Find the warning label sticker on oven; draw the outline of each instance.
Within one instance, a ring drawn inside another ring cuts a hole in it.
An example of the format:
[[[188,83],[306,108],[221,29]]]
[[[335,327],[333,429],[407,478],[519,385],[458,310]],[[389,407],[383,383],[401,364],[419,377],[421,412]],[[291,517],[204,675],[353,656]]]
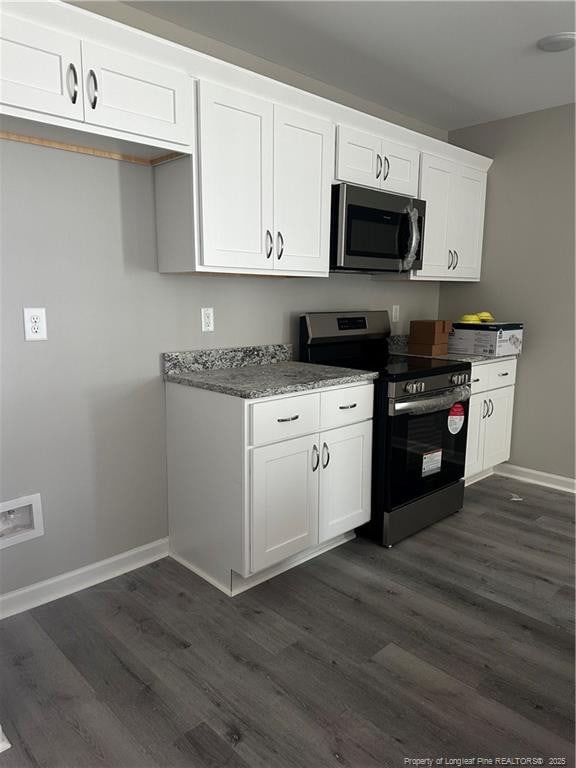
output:
[[[422,477],[434,474],[440,472],[442,460],[442,449],[431,451],[423,454],[422,473]]]
[[[465,416],[465,412],[462,403],[455,403],[450,409],[448,416],[447,423],[449,432],[454,435],[459,433],[464,424]]]

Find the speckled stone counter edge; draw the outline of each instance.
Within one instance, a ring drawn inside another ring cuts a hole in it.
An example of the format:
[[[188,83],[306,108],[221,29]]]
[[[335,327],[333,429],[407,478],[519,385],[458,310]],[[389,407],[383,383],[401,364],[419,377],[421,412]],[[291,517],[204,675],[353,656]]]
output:
[[[358,384],[371,381],[379,377],[376,372],[359,372],[353,375],[322,379],[314,381],[307,381],[300,383],[293,382],[283,385],[276,384],[272,381],[250,388],[219,382],[197,379],[185,374],[172,373],[164,376],[167,382],[180,384],[238,397],[244,399],[256,399],[297,392],[302,392],[331,387],[343,386],[349,384]]]
[[[191,373],[203,370],[210,370],[272,364],[282,362],[287,362],[293,359],[292,344],[273,344],[266,345],[226,348],[203,349],[177,352],[162,353],[163,373],[167,375]]]

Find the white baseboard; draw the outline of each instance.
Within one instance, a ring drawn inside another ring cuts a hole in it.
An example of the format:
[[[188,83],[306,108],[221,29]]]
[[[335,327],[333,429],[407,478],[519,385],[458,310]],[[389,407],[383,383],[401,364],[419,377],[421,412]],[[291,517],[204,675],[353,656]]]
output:
[[[331,540],[301,554],[290,557],[278,564],[246,578],[231,571],[231,584],[223,584],[181,556],[172,552],[169,553],[170,557],[230,597],[235,596],[286,571],[357,537],[353,531],[340,535]]]
[[[494,468],[490,468],[474,475],[470,476],[465,479],[465,485],[466,487],[486,478],[492,476],[494,473]]]
[[[576,479],[553,474],[539,471],[507,463],[504,463],[494,468],[495,474],[554,489],[572,493],[576,493]]]
[[[5,594],[0,596],[0,618],[4,618],[30,609],[118,576],[167,556],[169,552],[168,539],[163,538],[112,557],[86,566]]]

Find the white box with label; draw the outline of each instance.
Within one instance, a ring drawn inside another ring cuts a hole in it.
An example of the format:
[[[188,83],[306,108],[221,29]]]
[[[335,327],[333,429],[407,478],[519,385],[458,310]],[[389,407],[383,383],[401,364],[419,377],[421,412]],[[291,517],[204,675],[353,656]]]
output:
[[[522,349],[523,337],[523,323],[454,323],[448,339],[448,353],[492,356],[496,357],[514,355],[519,355]]]

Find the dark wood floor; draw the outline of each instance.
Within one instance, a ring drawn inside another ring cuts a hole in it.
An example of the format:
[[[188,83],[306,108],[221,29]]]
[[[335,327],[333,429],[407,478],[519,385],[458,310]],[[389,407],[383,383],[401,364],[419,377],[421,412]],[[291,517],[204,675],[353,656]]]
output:
[[[388,551],[358,539],[231,600],[168,558],[103,584],[11,618],[1,623],[0,720],[14,747],[0,756],[0,766],[91,767],[197,766],[201,768],[295,768],[405,766],[404,758],[481,756],[565,758],[573,766],[573,496],[499,478],[490,478],[467,490],[466,510]]]

